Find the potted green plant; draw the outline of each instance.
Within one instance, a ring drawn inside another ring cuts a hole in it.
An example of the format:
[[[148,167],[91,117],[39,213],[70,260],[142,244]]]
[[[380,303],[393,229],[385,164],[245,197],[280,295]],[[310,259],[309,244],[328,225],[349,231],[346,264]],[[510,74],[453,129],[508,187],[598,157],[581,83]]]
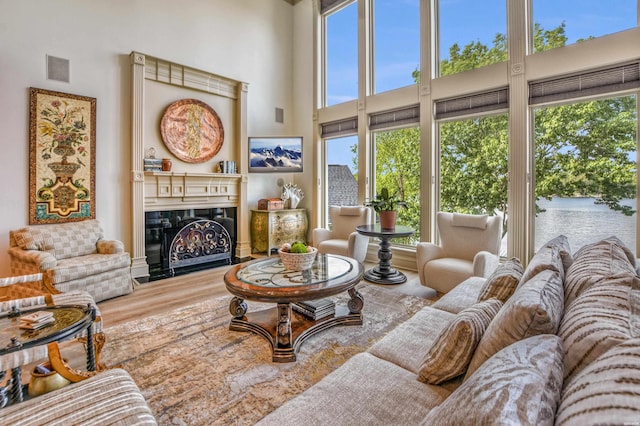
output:
[[[406,203],[399,198],[396,194],[391,194],[387,188],[383,187],[373,200],[365,202],[365,206],[372,207],[379,216],[380,224],[383,229],[394,229],[397,218],[397,207],[406,207]]]

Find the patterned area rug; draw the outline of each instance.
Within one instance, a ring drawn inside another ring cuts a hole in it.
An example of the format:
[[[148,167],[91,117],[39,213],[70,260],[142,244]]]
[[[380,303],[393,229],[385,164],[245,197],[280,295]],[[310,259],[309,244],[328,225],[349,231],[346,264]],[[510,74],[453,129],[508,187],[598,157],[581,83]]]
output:
[[[297,361],[290,363],[272,363],[269,343],[254,333],[228,331],[230,316],[228,308],[231,296],[218,298],[175,310],[169,314],[153,316],[106,329],[107,343],[103,351],[103,360],[110,365],[119,364],[130,373],[142,391],[159,423],[163,425],[251,425],[337,368],[353,355],[366,350],[373,343],[424,306],[431,304],[431,300],[400,294],[390,289],[362,283],[357,287],[365,300],[363,312],[364,326],[337,326],[319,333],[305,341],[300,348]],[[248,301],[249,311],[264,309],[273,305]],[[337,303],[346,303],[347,294],[336,299]]]

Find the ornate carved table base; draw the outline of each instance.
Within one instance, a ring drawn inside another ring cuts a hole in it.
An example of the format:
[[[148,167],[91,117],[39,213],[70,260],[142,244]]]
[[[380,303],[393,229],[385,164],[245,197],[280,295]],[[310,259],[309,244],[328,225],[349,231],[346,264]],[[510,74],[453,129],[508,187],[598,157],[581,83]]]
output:
[[[335,315],[317,320],[313,320],[292,310],[290,303],[278,303],[277,307],[246,314],[247,307],[242,298],[234,297],[230,304],[230,311],[234,318],[231,321],[229,329],[233,331],[251,331],[264,337],[271,344],[273,355],[271,359],[275,362],[291,362],[296,361],[296,355],[302,343],[309,337],[321,331],[337,325],[362,325],[363,321],[361,312],[364,301],[362,296],[353,288],[348,290],[350,297],[347,307],[337,305]]]

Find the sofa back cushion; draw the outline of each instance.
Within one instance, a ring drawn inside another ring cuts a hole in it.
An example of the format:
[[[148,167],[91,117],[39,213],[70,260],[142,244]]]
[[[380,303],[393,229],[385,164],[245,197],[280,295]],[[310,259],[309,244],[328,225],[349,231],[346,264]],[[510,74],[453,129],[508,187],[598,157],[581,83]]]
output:
[[[564,384],[561,398],[556,415],[556,425],[582,425],[591,424],[628,425],[637,424],[640,417],[640,339],[636,338],[628,340],[613,347],[601,355],[592,363]]]
[[[565,305],[567,306],[583,292],[595,284],[611,278],[619,278],[632,277],[636,275],[635,264],[635,257],[618,237],[610,237],[594,243],[585,245],[574,254],[574,260],[566,275],[565,284]]]
[[[422,425],[465,425],[469,424],[486,425],[552,425],[562,385],[562,347],[559,337],[552,335],[540,335],[516,342],[499,351],[488,360],[441,404],[430,411],[423,421]]]
[[[86,221],[72,222],[57,224],[39,225],[26,227],[13,232],[12,236],[17,245],[23,249],[45,251],[53,254],[55,258],[59,260],[68,258],[97,253],[96,243],[103,238],[103,232],[98,220],[84,220]]]
[[[478,298],[478,302],[494,298],[496,298],[504,303],[514,292],[519,283],[523,273],[523,267],[519,259],[514,257],[499,265],[486,281],[482,289]]]
[[[488,359],[503,348],[517,341],[540,334],[555,334],[558,329],[563,312],[563,288],[559,272],[546,269],[519,287],[498,313],[487,329],[478,346],[467,371],[465,380]]]
[[[608,284],[598,285],[587,290],[567,307],[557,335],[562,339],[565,353],[565,381],[569,380],[610,348],[626,340],[631,338],[630,321],[631,312],[630,299],[631,287],[612,281]]]
[[[460,312],[455,318],[438,336],[422,361],[418,375],[418,380],[431,384],[439,384],[459,376],[465,373],[477,346],[489,324],[502,306],[502,302],[496,299],[489,300],[478,303]]]

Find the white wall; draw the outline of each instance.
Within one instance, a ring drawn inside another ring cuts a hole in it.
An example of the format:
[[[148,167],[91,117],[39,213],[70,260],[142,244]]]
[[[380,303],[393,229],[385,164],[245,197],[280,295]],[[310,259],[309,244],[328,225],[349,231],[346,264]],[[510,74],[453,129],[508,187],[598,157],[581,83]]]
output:
[[[310,76],[307,85],[294,78],[293,31],[294,8],[309,9],[312,2],[308,0],[294,7],[281,0],[0,0],[0,143],[3,149],[0,158],[0,180],[4,189],[0,192],[0,276],[9,276],[8,231],[28,224],[29,159],[29,86],[97,98],[96,175],[96,216],[102,223],[107,237],[122,239],[129,250],[131,246],[130,194],[131,148],[131,84],[129,54],[133,50],[248,83],[248,134],[262,136],[300,134],[305,136],[305,163],[311,159],[310,110],[293,101],[296,90],[311,92]],[[260,198],[280,195],[277,181],[309,181],[304,177],[313,175],[307,168],[303,176],[250,174],[248,200],[251,209]],[[67,84],[46,79],[45,63],[47,54],[70,60],[71,82]],[[275,123],[275,107],[285,108],[285,124]],[[297,126],[295,121],[305,121],[305,125]]]

